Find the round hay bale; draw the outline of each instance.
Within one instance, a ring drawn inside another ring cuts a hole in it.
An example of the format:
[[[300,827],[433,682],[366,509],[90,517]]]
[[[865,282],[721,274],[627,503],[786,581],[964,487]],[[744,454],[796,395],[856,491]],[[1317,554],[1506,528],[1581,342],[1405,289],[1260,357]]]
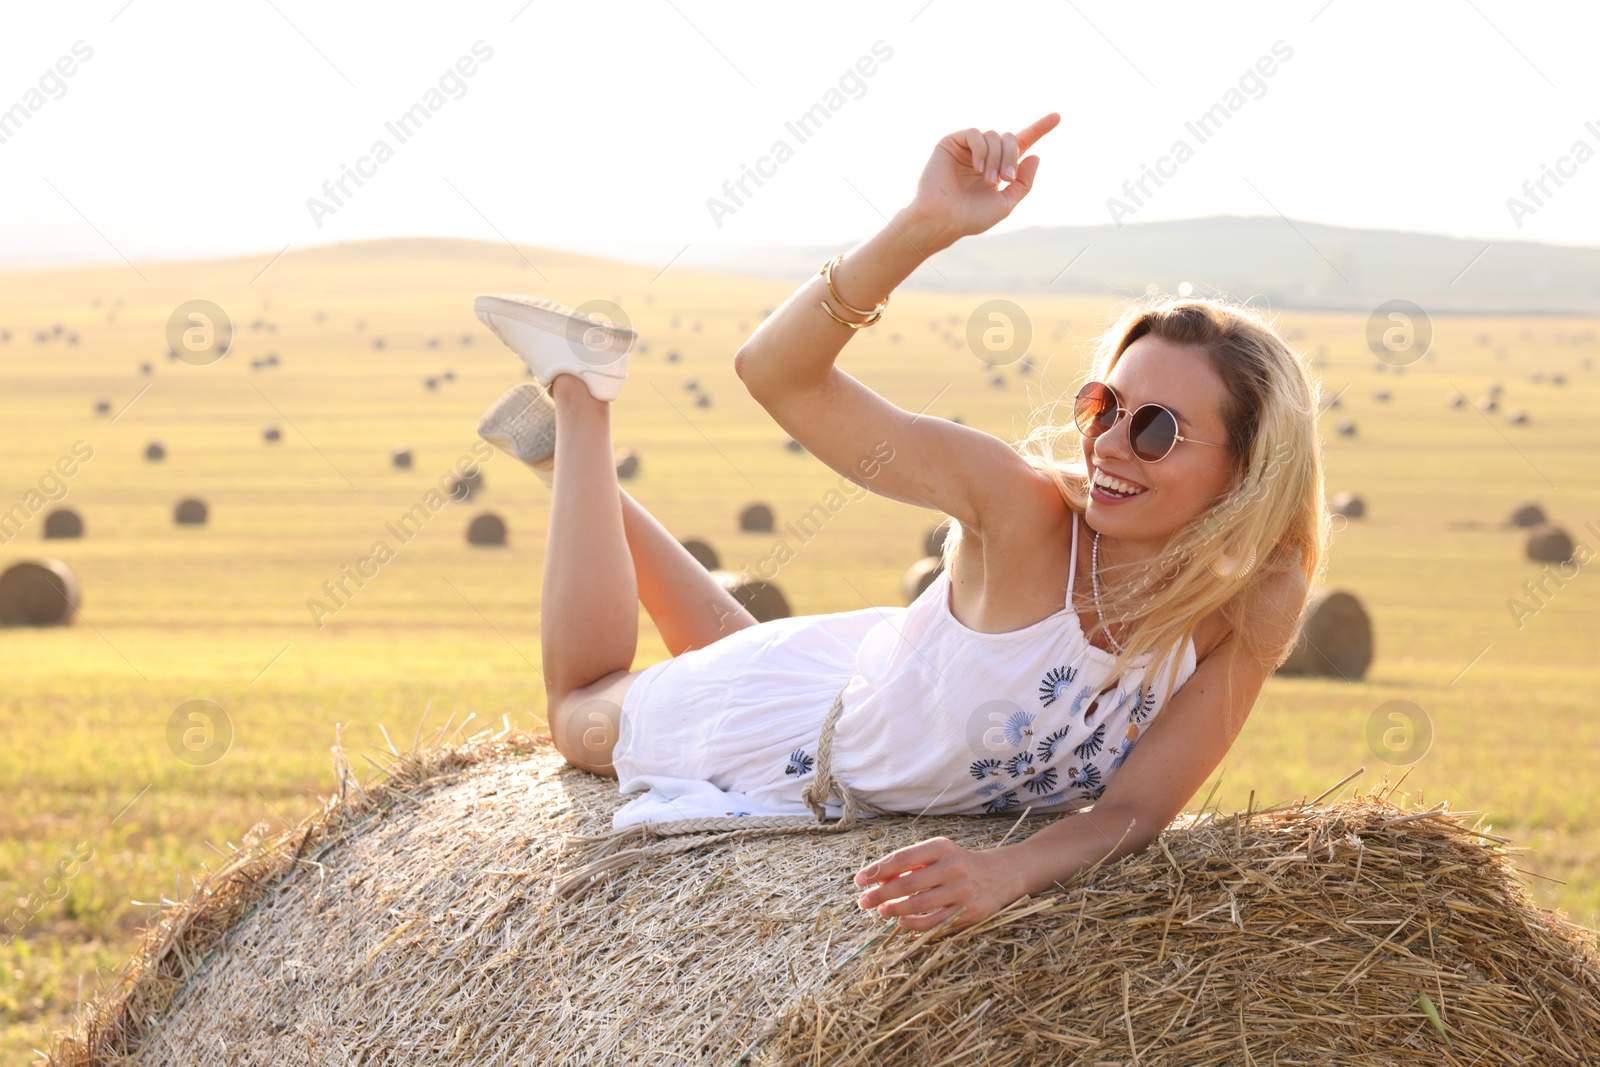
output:
[[[50,512],[45,519],[43,533],[44,539],[78,539],[84,535],[84,524],[80,515],[71,508],[59,508]]]
[[[445,382],[455,381],[456,377],[455,371],[448,369],[443,372],[442,377]]]
[[[743,573],[714,569],[710,574],[761,623],[790,617],[792,613],[788,602],[776,585],[760,579],[750,577]]]
[[[787,437],[785,443],[785,447],[789,452],[800,454],[806,451],[805,447],[798,440],[791,437]]]
[[[1510,513],[1506,521],[1510,525],[1518,527],[1531,527],[1547,521],[1546,513],[1539,504],[1532,502],[1526,502],[1514,508]]]
[[[177,525],[204,525],[208,520],[208,507],[204,501],[197,498],[185,498],[176,505],[174,512],[174,520]]]
[[[152,441],[147,446],[144,454],[146,461],[156,462],[164,460],[166,456],[166,451],[163,444],[158,441]]]
[[[469,501],[475,493],[482,491],[483,487],[483,480],[481,470],[475,469],[470,473],[453,477],[447,487],[448,495],[460,502]]]
[[[667,352],[666,361],[670,363],[675,363],[680,362],[681,358],[680,353],[674,350]]]
[[[936,556],[928,556],[914,562],[908,569],[903,577],[901,591],[906,604],[910,605],[928,588],[943,569],[943,560]]]
[[[1330,513],[1344,516],[1349,519],[1360,519],[1365,517],[1365,508],[1364,499],[1352,492],[1347,490],[1335,494],[1329,499],[1328,504]]]
[[[1336,427],[1336,432],[1341,435],[1346,436],[1355,436],[1357,432],[1357,424],[1351,420],[1341,420]]]
[[[940,417],[959,425],[964,424],[964,419],[959,413],[953,412],[947,412]]]
[[[1495,381],[1487,384],[1485,391],[1487,395],[1494,396],[1498,396],[1502,391],[1502,386],[1499,382]]]
[[[721,566],[720,557],[713,547],[705,541],[700,539],[690,538],[680,542],[687,551],[708,571],[718,571]]]
[[[109,414],[111,410],[111,402],[108,397],[100,396],[95,403],[95,410],[96,414],[101,415]]]
[[[1457,391],[1453,390],[1447,394],[1446,401],[1447,406],[1451,408],[1462,408],[1465,404],[1465,397]]]
[[[1553,373],[1551,376],[1551,384],[1555,386],[1564,386],[1567,380],[1565,375],[1561,373]]]
[[[1525,548],[1527,558],[1533,562],[1562,563],[1571,559],[1575,548],[1574,540],[1565,529],[1557,525],[1546,522],[1529,528]]]
[[[1512,409],[1506,415],[1506,423],[1514,425],[1523,425],[1528,423],[1529,418],[1525,411],[1518,409]]]
[[[943,521],[929,528],[924,539],[924,550],[926,556],[940,556],[950,530],[950,521],[948,518]]]
[[[1003,374],[996,373],[991,376],[990,381],[991,386],[995,388],[1002,388],[1006,386],[1007,382]]]
[[[616,474],[619,480],[630,480],[638,476],[640,464],[638,456],[631,448],[624,447],[615,450]]]
[[[439,384],[437,378],[433,377],[429,377],[424,380],[425,387],[429,390],[437,390]]]
[[[268,425],[262,429],[262,437],[264,442],[269,443],[276,443],[281,441],[282,435],[279,427],[272,425]]]
[[[740,531],[763,533],[772,531],[774,524],[774,514],[770,506],[759,502],[752,502],[740,510],[738,518]]]
[[[1019,901],[981,926],[926,935],[856,907],[852,876],[866,862],[935,836],[976,851],[1028,837],[1060,815],[883,815],[831,833],[671,834],[653,854],[630,851],[650,834],[611,835],[613,813],[626,801],[613,780],[568,767],[549,737],[504,730],[401,752],[387,772],[362,773],[337,749],[337,791],[294,825],[249,837],[189,894],[151,916],[155,931],[49,1047],[59,1067],[194,1064],[199,1049],[247,1050],[240,1063],[349,1063],[354,1058],[306,1050],[387,1050],[370,1062],[529,1066],[664,1062],[663,1049],[703,1063],[908,1065],[1333,1063],[1420,1067],[1456,1061],[1424,1012],[1423,993],[1464,1064],[1479,1050],[1502,1049],[1528,1063],[1600,1062],[1600,1036],[1590,1024],[1600,992],[1600,962],[1592,938],[1558,911],[1540,908],[1516,873],[1520,857],[1462,813],[1413,807],[1390,785],[1310,804],[1304,798],[1253,810],[1179,814],[1151,846]],[[583,865],[610,848],[611,871]],[[776,912],[758,919],[752,900]]]
[[[153,374],[153,365],[147,361],[140,364],[140,375],[149,376]]]
[[[481,546],[504,546],[506,542],[507,528],[503,519],[491,512],[484,512],[474,517],[468,525],[466,536],[469,544]]]
[[[1389,390],[1380,389],[1373,392],[1373,399],[1379,402],[1388,402],[1391,398],[1391,394]]]
[[[1361,680],[1373,657],[1373,636],[1369,617],[1358,598],[1349,592],[1324,587],[1312,592],[1298,625],[1296,644],[1286,660],[1276,669],[1278,674],[1323,676],[1355,681]]]
[[[392,449],[391,458],[393,466],[398,469],[409,469],[413,468],[414,458],[412,451],[406,447],[398,445]]]
[[[1484,412],[1495,412],[1498,408],[1498,400],[1493,394],[1485,394],[1478,399],[1477,404],[1478,408]]]
[[[81,601],[81,589],[76,575],[65,563],[54,559],[20,561],[8,567],[0,576],[0,625],[9,626],[25,625],[32,626],[70,625]]]
[[[697,378],[689,378],[683,384],[683,388],[690,393],[700,390],[700,384]]]
[[[712,400],[708,393],[700,392],[696,398],[696,407],[707,408],[712,407]]]

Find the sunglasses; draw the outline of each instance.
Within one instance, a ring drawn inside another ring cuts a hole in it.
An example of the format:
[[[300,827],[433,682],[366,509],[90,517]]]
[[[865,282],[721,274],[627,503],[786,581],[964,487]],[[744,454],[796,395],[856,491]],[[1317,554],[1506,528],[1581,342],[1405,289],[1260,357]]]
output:
[[[1227,446],[1197,440],[1179,434],[1177,418],[1170,410],[1156,403],[1147,403],[1130,414],[1129,436],[1132,453],[1143,462],[1156,462],[1166,457],[1180,440],[1215,447]],[[1112,429],[1126,408],[1122,407],[1115,391],[1105,383],[1092,381],[1085,384],[1076,395],[1074,411],[1075,423],[1085,438],[1092,439]]]

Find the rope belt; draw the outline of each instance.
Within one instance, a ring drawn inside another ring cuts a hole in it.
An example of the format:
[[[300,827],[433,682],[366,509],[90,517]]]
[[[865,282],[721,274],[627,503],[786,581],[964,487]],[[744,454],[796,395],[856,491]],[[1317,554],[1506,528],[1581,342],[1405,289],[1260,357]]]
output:
[[[727,841],[765,834],[844,832],[854,828],[862,811],[882,816],[901,815],[855,797],[847,786],[831,773],[831,754],[834,730],[843,708],[843,695],[849,683],[838,692],[821,726],[814,777],[803,790],[802,798],[815,816],[794,815],[788,816],[695,817],[661,822],[647,822],[616,829],[601,835],[567,835],[567,843],[576,845],[589,862],[554,881],[554,891],[559,898],[569,898],[594,883],[601,876],[641,863]],[[826,805],[835,793],[839,797],[844,811],[838,820],[827,822]]]

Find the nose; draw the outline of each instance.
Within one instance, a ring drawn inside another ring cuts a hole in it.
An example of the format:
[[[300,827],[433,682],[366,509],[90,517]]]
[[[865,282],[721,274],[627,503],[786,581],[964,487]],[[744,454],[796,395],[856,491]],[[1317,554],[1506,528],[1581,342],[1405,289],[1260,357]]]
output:
[[[1109,442],[1116,447],[1104,449],[1107,455],[1137,463],[1137,458],[1132,453],[1129,427],[1131,420],[1127,411],[1119,408],[1117,412],[1112,426],[1094,438],[1092,449],[1097,462],[1104,443]]]

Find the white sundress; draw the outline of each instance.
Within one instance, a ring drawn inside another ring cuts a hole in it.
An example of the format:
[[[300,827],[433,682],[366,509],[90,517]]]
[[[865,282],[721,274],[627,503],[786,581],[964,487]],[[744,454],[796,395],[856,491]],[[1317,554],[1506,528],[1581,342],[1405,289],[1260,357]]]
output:
[[[812,778],[822,721],[843,689],[832,749],[832,773],[859,799],[886,810],[933,814],[1069,811],[1097,800],[1144,730],[1196,667],[1195,642],[1186,640],[1176,678],[1168,685],[1168,670],[1149,671],[1150,653],[1135,658],[1120,680],[1107,679],[1114,655],[1088,643],[1073,605],[1079,517],[1074,514],[1072,560],[1064,607],[1022,630],[989,634],[965,627],[949,610],[949,572],[943,571],[909,607],[877,607],[759,623],[643,670],[625,694],[614,761],[620,794],[642,793],[613,814],[613,827],[705,816],[812,815],[800,794]],[[828,818],[842,816],[842,805],[830,797]]]

